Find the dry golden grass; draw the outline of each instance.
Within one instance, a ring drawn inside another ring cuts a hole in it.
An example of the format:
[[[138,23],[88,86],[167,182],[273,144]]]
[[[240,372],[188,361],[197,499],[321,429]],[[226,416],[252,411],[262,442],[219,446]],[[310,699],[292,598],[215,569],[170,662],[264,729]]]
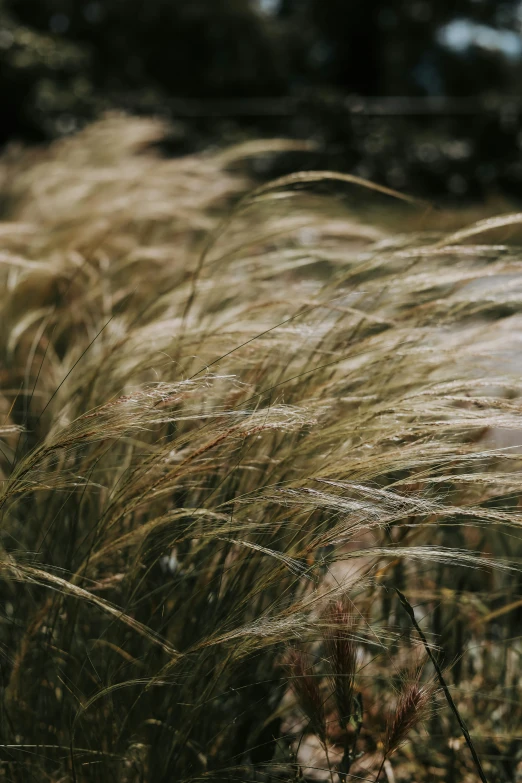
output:
[[[374,780],[381,765],[389,781],[476,780],[474,767],[454,721],[443,703],[386,764],[382,762],[392,707],[413,692],[403,679],[419,661],[419,642],[392,588],[405,592],[432,643],[441,647],[452,691],[490,780],[515,780],[520,702],[520,456],[516,434],[522,423],[517,335],[521,324],[520,251],[511,232],[521,216],[447,235],[431,216],[429,230],[420,230],[424,204],[395,211],[396,230],[365,221],[334,194],[370,192],[326,173],[315,179],[332,190],[332,198],[318,192],[314,177],[290,177],[252,191],[238,164],[243,157],[264,152],[259,145],[168,161],[153,151],[164,130],[154,121],[112,117],[40,153],[10,153],[2,162],[0,345],[1,607],[0,775],[10,781],[269,781],[311,778]],[[349,599],[357,616],[345,648],[356,649],[358,666],[351,686],[363,699],[357,759],[349,772],[335,771],[354,720],[338,724],[327,662],[332,643],[328,604]],[[284,663],[288,646],[305,646],[325,700],[326,736],[312,763],[314,738],[293,700]],[[391,196],[373,191],[370,197],[383,211]],[[269,155],[291,144],[266,144]]]

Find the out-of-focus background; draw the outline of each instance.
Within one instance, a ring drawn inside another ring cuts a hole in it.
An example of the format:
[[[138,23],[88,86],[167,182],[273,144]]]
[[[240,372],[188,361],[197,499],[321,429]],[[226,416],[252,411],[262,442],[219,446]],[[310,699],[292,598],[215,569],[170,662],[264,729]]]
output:
[[[522,2],[516,0],[152,0],[0,0],[0,145],[21,141],[35,143],[73,133],[108,109],[168,117],[172,130],[165,149],[174,155],[251,138],[279,135],[316,140],[318,151],[299,160],[300,167],[330,167],[367,177],[395,188],[454,202],[482,200],[498,193],[515,200],[522,191],[522,97]]]

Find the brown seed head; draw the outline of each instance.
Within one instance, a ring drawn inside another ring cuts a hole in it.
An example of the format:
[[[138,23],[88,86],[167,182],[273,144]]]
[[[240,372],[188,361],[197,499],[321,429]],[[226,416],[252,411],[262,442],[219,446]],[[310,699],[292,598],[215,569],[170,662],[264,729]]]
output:
[[[300,650],[294,648],[290,650],[287,656],[286,664],[291,686],[296,696],[298,703],[310,722],[311,727],[322,742],[326,740],[326,722],[323,702],[317,681],[310,672],[310,668],[306,666],[304,655]]]
[[[433,685],[420,686],[418,675],[413,683],[406,686],[400,695],[395,712],[388,722],[384,742],[384,752],[386,758],[396,751],[405,740],[409,732],[425,718],[434,693]]]
[[[324,616],[329,626],[324,632],[324,638],[327,656],[331,672],[329,678],[335,699],[338,717],[341,728],[346,728],[353,709],[354,686],[357,661],[357,648],[353,635],[356,626],[354,616],[346,602],[338,601],[330,605],[327,609]]]

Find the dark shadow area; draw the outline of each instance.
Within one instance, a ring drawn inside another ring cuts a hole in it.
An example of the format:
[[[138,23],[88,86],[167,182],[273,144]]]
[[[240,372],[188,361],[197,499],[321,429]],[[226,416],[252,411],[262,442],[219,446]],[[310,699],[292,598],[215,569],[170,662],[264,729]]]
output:
[[[1,0],[0,5],[0,98],[3,107],[0,144],[17,139],[36,143],[71,133],[109,109],[165,116],[174,123],[167,150],[174,155],[248,138],[278,135],[317,140],[321,152],[300,162],[301,166],[327,166],[361,175],[397,188],[435,197],[478,199],[497,192],[516,198],[521,183],[519,90],[522,71],[522,8],[519,0],[388,0],[384,2],[361,0],[67,0]]]

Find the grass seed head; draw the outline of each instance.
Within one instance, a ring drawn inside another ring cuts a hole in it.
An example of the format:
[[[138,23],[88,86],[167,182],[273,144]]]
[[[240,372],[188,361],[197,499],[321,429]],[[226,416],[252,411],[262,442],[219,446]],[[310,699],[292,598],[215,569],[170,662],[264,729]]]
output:
[[[400,694],[394,714],[390,718],[387,725],[384,741],[384,754],[387,758],[392,754],[403,744],[411,730],[424,720],[428,712],[435,690],[432,684],[421,685],[418,673],[413,682],[406,684]]]
[[[353,710],[354,687],[357,662],[357,648],[354,636],[354,632],[356,625],[353,613],[347,601],[341,600],[329,605],[325,612],[324,618],[328,625],[323,634],[330,673],[329,678],[335,700],[339,723],[342,728],[346,728]]]
[[[301,708],[307,717],[313,730],[323,743],[326,739],[326,722],[324,705],[316,677],[311,673],[311,669],[307,666],[303,652],[293,647],[287,655],[286,664],[291,686]]]

